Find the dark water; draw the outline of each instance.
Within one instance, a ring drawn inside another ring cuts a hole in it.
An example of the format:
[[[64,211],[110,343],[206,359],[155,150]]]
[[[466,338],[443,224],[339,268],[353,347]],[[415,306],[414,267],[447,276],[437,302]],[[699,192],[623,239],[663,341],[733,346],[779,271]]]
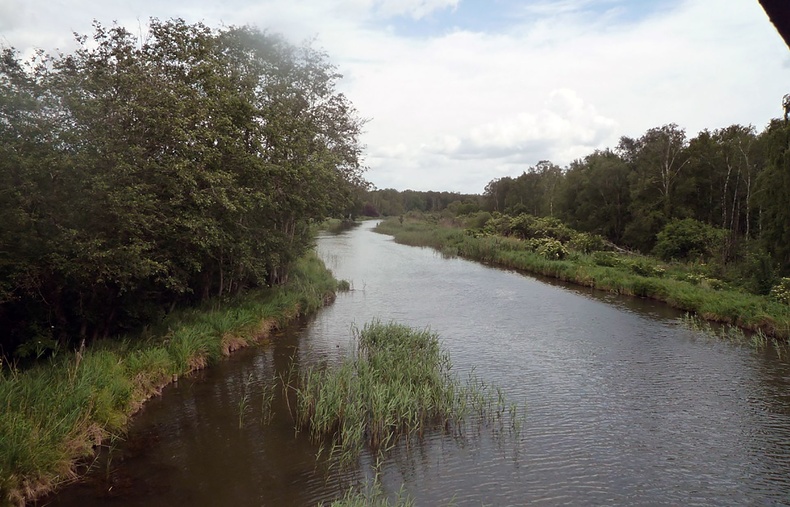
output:
[[[312,319],[284,332],[270,347],[243,350],[225,362],[165,390],[163,396],[148,403],[109,463],[97,464],[89,482],[70,487],[45,502],[55,505],[309,505],[339,497],[352,482],[370,475],[371,456],[363,455],[359,469],[340,473],[314,457],[318,449],[302,434],[295,434],[282,393],[274,390],[274,419],[265,423],[262,395],[290,365],[340,360],[351,345],[351,329],[375,318],[438,331],[459,375],[471,373],[502,388],[509,400],[527,405],[521,432],[498,437],[485,429],[457,438],[436,431],[419,445],[399,446],[379,466],[382,487],[392,495],[402,487],[420,505],[790,505],[790,365],[773,348],[759,351],[710,339],[683,328],[676,313],[660,304],[552,284],[458,259],[444,259],[431,250],[402,246],[370,231],[370,223],[348,233],[320,237],[319,252],[338,277],[350,280],[354,288]]]

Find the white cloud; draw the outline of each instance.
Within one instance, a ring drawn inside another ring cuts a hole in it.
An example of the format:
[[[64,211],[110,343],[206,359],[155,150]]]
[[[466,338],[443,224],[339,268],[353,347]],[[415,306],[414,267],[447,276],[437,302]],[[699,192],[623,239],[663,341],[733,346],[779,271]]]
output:
[[[614,145],[621,135],[638,136],[650,128],[673,122],[687,129],[689,136],[704,128],[717,128],[736,123],[762,126],[781,113],[779,105],[790,81],[790,53],[756,2],[737,0],[680,0],[664,2],[656,12],[630,20],[621,14],[628,2],[609,0],[577,0],[525,2],[521,18],[496,33],[457,29],[444,25],[432,35],[408,38],[389,26],[391,15],[400,20],[436,19],[464,8],[463,0],[263,0],[142,2],[29,1],[0,0],[0,16],[6,41],[18,47],[68,48],[72,30],[88,33],[92,17],[106,23],[116,20],[136,30],[138,19],[178,17],[210,24],[252,24],[284,33],[296,42],[315,35],[345,78],[340,86],[364,117],[370,118],[364,140],[368,147],[369,179],[379,187],[411,188],[479,192],[492,178],[517,174],[544,158],[563,165],[596,149]]]
[[[557,159],[564,156],[568,149],[580,148],[589,154],[603,142],[611,140],[616,133],[617,121],[597,114],[594,107],[586,104],[572,89],[559,89],[550,93],[542,109],[535,113],[523,111],[499,120],[472,127],[462,138],[447,136],[435,143],[435,151],[450,158],[503,159],[517,161],[532,160],[536,157]],[[543,149],[542,153],[535,152]]]

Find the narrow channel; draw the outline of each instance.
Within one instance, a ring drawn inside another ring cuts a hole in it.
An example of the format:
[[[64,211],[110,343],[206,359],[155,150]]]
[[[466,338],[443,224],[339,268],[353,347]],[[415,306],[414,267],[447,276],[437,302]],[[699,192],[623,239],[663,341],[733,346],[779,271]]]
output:
[[[88,481],[68,487],[46,501],[50,505],[191,505],[312,505],[339,497],[350,484],[368,475],[371,456],[363,456],[361,468],[340,473],[316,458],[317,446],[295,431],[283,395],[275,391],[272,420],[268,422],[261,398],[293,363],[335,362],[350,350],[351,328],[379,318],[438,332],[459,376],[473,374],[502,388],[509,399],[526,406],[523,427],[515,437],[499,438],[486,431],[460,438],[436,432],[417,445],[399,446],[381,463],[379,476],[385,490],[393,495],[401,488],[420,505],[774,505],[790,503],[790,362],[773,348],[758,350],[709,338],[683,327],[680,314],[658,303],[565,286],[459,259],[446,259],[433,250],[398,245],[389,237],[373,233],[370,221],[349,232],[319,236],[318,251],[337,277],[349,280],[354,288],[315,316],[283,332],[270,346],[242,350],[229,360],[166,389],[162,396],[146,404],[109,461],[98,461]]]

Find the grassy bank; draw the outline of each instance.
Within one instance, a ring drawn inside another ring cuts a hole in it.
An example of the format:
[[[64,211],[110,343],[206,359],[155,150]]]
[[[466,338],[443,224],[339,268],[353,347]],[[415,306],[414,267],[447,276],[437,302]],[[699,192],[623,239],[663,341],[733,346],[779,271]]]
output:
[[[338,234],[352,229],[360,224],[360,222],[354,220],[333,218],[329,218],[320,224],[317,228],[319,230],[323,230],[333,234]]]
[[[393,236],[397,242],[409,245],[432,247],[449,256],[455,255],[501,267],[520,270],[615,293],[649,298],[664,302],[678,309],[696,314],[707,320],[735,325],[748,330],[761,332],[769,336],[784,340],[790,339],[790,307],[770,298],[719,287],[716,281],[698,277],[684,266],[663,264],[651,258],[600,251],[587,254],[577,251],[570,251],[560,259],[553,259],[546,255],[546,251],[534,250],[535,243],[510,237],[473,235],[460,228],[429,221],[408,219],[402,222],[397,219],[390,219],[380,224],[375,231]]]
[[[82,353],[60,353],[46,363],[22,372],[7,367],[0,369],[0,504],[20,505],[76,477],[77,465],[94,454],[97,447],[114,435],[123,431],[130,416],[149,398],[180,376],[209,365],[244,345],[268,339],[271,332],[302,314],[313,312],[330,301],[339,285],[314,253],[301,260],[291,273],[289,283],[281,287],[252,292],[232,300],[215,301],[207,307],[176,312],[140,336],[97,342]]]

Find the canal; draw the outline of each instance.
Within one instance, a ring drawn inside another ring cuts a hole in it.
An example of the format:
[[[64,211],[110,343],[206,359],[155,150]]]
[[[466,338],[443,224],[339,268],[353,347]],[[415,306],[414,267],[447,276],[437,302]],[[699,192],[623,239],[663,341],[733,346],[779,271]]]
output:
[[[680,314],[658,303],[549,282],[455,258],[447,260],[433,250],[403,246],[372,231],[372,222],[340,234],[322,234],[316,248],[337,277],[350,281],[353,288],[315,316],[281,332],[270,345],[241,350],[229,360],[169,387],[136,416],[125,438],[115,442],[111,459],[97,460],[89,479],[45,500],[49,505],[193,505],[313,505],[340,497],[350,485],[376,474],[384,490],[392,496],[402,488],[419,505],[777,505],[790,503],[790,362],[772,347],[760,350],[716,340],[684,327]],[[499,436],[484,429],[461,437],[436,431],[419,443],[396,447],[373,471],[374,457],[364,453],[357,469],[339,471],[316,457],[319,447],[295,429],[279,381],[293,365],[337,362],[352,349],[352,329],[375,319],[429,329],[439,334],[459,377],[473,375],[502,388],[508,399],[524,407],[524,421],[519,433]]]

